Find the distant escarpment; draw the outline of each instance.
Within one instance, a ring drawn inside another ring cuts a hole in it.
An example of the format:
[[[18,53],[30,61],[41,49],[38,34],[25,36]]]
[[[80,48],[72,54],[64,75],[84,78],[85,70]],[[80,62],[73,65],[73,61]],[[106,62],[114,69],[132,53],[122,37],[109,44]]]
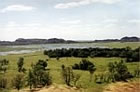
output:
[[[138,37],[124,37],[120,39],[108,39],[100,40],[86,41],[80,41],[66,40],[58,38],[43,39],[29,39],[19,38],[14,41],[0,41],[0,45],[23,45],[38,44],[46,44],[61,43],[85,43],[100,42],[140,42],[140,38]]]
[[[0,41],[0,45],[24,45],[37,44],[42,44],[55,43],[74,43],[77,41],[67,40],[55,38],[47,39],[29,39],[19,38],[14,41]]]
[[[122,43],[123,42],[136,42],[140,41],[140,38],[136,37],[124,37],[120,39]]]
[[[138,37],[124,37],[120,39],[110,39],[100,40],[96,40],[93,42],[140,42],[140,38]]]

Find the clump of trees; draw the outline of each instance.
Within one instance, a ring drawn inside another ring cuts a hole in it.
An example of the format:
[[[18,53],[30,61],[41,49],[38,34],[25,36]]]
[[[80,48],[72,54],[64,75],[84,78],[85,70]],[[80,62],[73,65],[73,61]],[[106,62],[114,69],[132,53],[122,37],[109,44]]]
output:
[[[125,63],[123,62],[125,61],[121,61],[119,62],[110,62],[108,65],[109,72],[111,73],[112,79],[114,79],[114,81],[126,81],[128,79],[133,77],[131,73],[129,72],[127,67]]]
[[[83,70],[88,70],[90,74],[90,83],[92,81],[93,73],[95,72],[96,68],[94,64],[88,60],[86,59],[82,59],[78,65],[77,63],[72,66],[72,69]]]
[[[78,57],[85,58],[90,56],[91,57],[117,57],[126,58],[127,63],[128,62],[132,62],[136,61],[135,62],[140,60],[139,55],[140,47],[137,48],[133,50],[129,47],[125,47],[127,48],[76,48],[66,49],[62,48],[62,49],[49,50],[45,50],[44,53],[46,56],[47,54],[50,58],[65,57]]]
[[[90,71],[95,70],[95,65],[93,63],[86,59],[82,59],[78,65],[77,63],[72,66],[73,69],[86,70],[92,70]]]
[[[62,68],[62,75],[63,79],[66,84],[66,85],[71,86],[73,85],[76,86],[78,80],[80,79],[80,75],[79,74],[75,74],[72,69],[71,67],[65,67],[63,64],[61,68]]]
[[[120,81],[127,81],[129,79],[139,75],[140,73],[136,68],[134,75],[131,73],[129,71],[124,61],[119,61],[121,62],[110,62],[108,65],[108,72],[96,74],[95,77],[94,81],[97,83],[101,84],[102,83],[106,83]]]
[[[49,72],[46,68],[48,64],[47,63],[46,61],[42,60],[38,60],[38,62],[34,65],[32,65],[32,69],[29,70],[28,75],[28,79],[27,77],[28,82],[27,80],[29,87],[30,85],[30,89],[32,89],[32,87],[36,88],[37,87],[42,87],[46,85],[50,85],[52,83],[52,79]]]

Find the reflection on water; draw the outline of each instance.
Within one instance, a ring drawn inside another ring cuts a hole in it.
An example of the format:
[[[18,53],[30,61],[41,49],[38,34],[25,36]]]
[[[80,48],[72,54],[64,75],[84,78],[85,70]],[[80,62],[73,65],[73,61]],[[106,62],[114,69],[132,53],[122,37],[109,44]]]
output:
[[[27,45],[13,46],[8,46],[5,48],[9,48],[13,49],[9,51],[10,50],[8,50],[4,52],[1,52],[0,50],[0,55],[17,54],[20,54],[33,52],[43,50],[56,49],[67,48],[65,49],[74,48],[89,48],[90,47],[95,48],[99,47],[97,48],[107,48],[104,46],[100,46],[95,43],[75,43],[73,44],[47,44],[33,45]],[[23,49],[20,49],[21,48]]]

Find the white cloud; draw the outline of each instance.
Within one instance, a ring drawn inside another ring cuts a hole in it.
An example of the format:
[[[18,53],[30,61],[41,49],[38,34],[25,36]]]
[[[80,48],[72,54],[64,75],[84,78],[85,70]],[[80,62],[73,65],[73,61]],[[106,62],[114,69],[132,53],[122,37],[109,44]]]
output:
[[[117,19],[106,19],[102,22],[107,23],[116,23],[120,21]]]
[[[131,19],[133,20],[128,20],[129,23],[140,23],[140,19]]]
[[[35,7],[22,5],[10,5],[2,9],[1,10],[0,12],[3,13],[10,11],[30,11],[34,9],[35,9]]]
[[[118,2],[121,0],[80,0],[78,1],[66,3],[60,3],[56,5],[55,6],[54,8],[60,9],[64,9],[69,8],[78,7],[82,5],[88,5],[94,3],[100,3],[109,4],[113,4]]]
[[[62,21],[59,23],[68,24],[78,24],[82,21],[80,20],[75,20],[65,21],[66,20]]]

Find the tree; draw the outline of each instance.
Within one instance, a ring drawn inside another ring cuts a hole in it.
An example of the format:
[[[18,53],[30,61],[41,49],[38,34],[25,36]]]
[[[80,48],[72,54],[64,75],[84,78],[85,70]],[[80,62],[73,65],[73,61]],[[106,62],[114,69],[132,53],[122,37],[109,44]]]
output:
[[[80,75],[79,74],[75,74],[72,69],[71,67],[66,67],[63,65],[61,66],[62,70],[62,76],[64,80],[64,83],[65,81],[66,85],[71,86],[73,83],[75,87],[77,83],[77,82],[80,78]]]
[[[72,69],[69,67],[65,67],[63,68],[62,69],[62,76],[64,80],[65,83],[69,86],[70,86],[72,81],[73,81],[73,77],[74,78]]]
[[[46,61],[42,60],[38,60],[38,61],[34,66],[32,63],[32,70],[29,70],[28,79],[28,84],[30,87],[31,89],[33,85],[34,87],[41,86],[39,87],[43,86],[42,87],[46,85],[50,85],[52,83],[52,79],[49,73],[49,70],[48,72],[46,68],[47,66],[48,65]]]
[[[24,58],[20,57],[17,63],[18,67],[18,72],[25,72],[26,70],[27,69],[23,68],[24,62]]]
[[[47,66],[47,62],[43,60],[38,60],[38,61],[35,66],[41,69],[45,70],[45,69]]]
[[[25,81],[24,79],[24,75],[22,74],[18,74],[13,78],[12,83],[13,87],[14,87],[19,91],[24,85],[24,81]]]

